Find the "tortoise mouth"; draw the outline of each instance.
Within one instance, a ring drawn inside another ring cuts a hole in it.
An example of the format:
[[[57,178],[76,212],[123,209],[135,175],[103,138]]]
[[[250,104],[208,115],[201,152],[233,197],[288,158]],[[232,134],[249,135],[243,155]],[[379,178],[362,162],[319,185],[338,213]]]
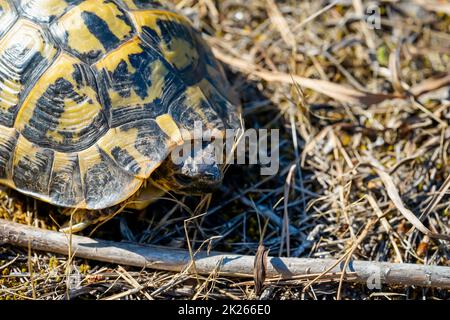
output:
[[[193,195],[201,195],[207,193],[211,193],[218,190],[221,187],[223,178],[222,174],[218,175],[210,176],[204,176],[194,179],[185,175],[177,173],[173,176],[176,186],[173,191],[180,194]]]

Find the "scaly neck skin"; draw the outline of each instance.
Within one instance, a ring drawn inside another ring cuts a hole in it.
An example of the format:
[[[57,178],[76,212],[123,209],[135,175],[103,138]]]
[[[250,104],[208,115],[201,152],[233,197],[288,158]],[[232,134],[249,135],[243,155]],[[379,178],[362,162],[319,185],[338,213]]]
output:
[[[140,210],[144,209],[152,203],[156,201],[163,196],[167,192],[161,188],[157,187],[151,180],[147,180],[141,189],[137,192],[135,196],[130,199],[127,205],[128,209]]]

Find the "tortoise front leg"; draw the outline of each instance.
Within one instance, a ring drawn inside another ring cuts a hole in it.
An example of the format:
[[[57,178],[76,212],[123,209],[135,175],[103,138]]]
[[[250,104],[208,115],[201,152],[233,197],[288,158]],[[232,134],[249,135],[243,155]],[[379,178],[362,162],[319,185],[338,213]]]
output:
[[[139,191],[136,196],[131,198],[126,207],[129,209],[138,210],[143,210],[152,203],[162,197],[165,193],[165,191],[157,187],[150,183],[149,183]]]
[[[70,234],[70,233],[73,234],[78,233],[82,231],[86,228],[93,224],[93,222],[89,221],[84,221],[74,225],[61,228],[60,230],[59,228],[59,232]]]

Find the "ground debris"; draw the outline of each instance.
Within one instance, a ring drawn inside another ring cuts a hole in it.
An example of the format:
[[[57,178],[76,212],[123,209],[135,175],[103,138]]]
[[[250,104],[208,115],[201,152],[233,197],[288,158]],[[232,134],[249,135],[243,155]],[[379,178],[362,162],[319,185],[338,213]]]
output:
[[[450,199],[448,178],[450,174],[450,86],[448,82],[450,66],[450,18],[447,6],[431,6],[422,1],[380,2],[380,29],[370,28],[355,1],[300,1],[232,0],[210,1],[175,0],[175,7],[189,17],[225,62],[230,79],[240,93],[247,128],[280,128],[280,174],[262,178],[258,166],[230,166],[221,192],[202,198],[179,197],[154,203],[144,212],[123,212],[95,230],[94,237],[119,241],[131,238],[137,242],[182,248],[205,249],[255,255],[261,242],[274,255],[340,259],[350,251],[354,259],[450,266],[448,242],[431,238],[413,227],[392,201],[374,166],[387,174],[403,204],[431,233],[449,235]],[[0,244],[0,299],[218,299],[252,299],[256,297],[253,283],[242,284],[213,274],[209,277],[131,268],[35,252]],[[0,192],[0,218],[56,230],[68,220],[61,210],[3,188]],[[404,287],[384,287],[370,290],[366,285],[344,283],[339,291],[341,299],[449,299],[449,291]],[[264,299],[336,299],[339,283],[335,282],[317,282],[304,290],[305,283],[265,283],[260,297]],[[379,219],[362,240],[357,237],[373,217]],[[301,81],[290,81],[290,76],[322,81],[303,86]],[[292,227],[295,233],[283,234],[283,225]],[[288,179],[289,169],[295,167],[292,179]],[[280,34],[287,25],[290,31]],[[287,180],[291,183],[286,194]],[[188,223],[183,222],[198,215]]]

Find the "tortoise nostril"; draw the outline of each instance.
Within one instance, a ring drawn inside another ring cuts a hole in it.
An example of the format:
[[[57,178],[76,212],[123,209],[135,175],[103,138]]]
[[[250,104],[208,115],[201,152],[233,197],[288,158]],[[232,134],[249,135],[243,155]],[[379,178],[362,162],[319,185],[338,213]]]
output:
[[[222,177],[223,175],[219,167],[217,166],[209,166],[205,171],[204,169],[203,175],[209,180],[213,181],[217,181],[222,180]]]

